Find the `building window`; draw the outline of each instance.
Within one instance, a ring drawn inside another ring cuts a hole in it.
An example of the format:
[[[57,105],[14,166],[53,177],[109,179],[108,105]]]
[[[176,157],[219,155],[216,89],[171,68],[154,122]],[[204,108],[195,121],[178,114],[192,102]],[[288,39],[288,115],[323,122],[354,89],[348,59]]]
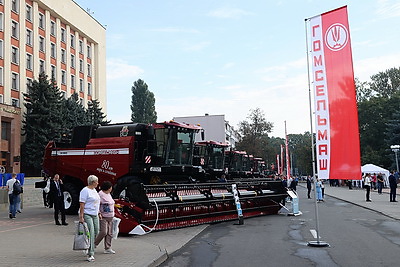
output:
[[[51,35],[55,36],[56,34],[56,22],[52,21],[51,22],[51,26],[50,31]]]
[[[61,49],[61,61],[62,63],[66,63],[66,51],[63,49]]]
[[[84,84],[83,79],[80,79],[80,92],[84,92]]]
[[[39,27],[43,29],[45,29],[45,18],[44,14],[40,13],[39,14]]]
[[[70,46],[73,48],[75,48],[75,36],[72,34],[70,35],[71,39]]]
[[[26,68],[30,70],[32,70],[32,56],[31,54],[27,54],[26,57]]]
[[[30,46],[32,46],[32,31],[28,29],[26,31],[26,44]]]
[[[71,55],[71,67],[74,68],[75,68],[75,57],[72,53]]]
[[[12,98],[11,101],[11,105],[15,107],[20,107],[19,100],[20,99]]]
[[[26,83],[27,93],[30,94],[31,93],[32,79],[31,78],[27,78]]]
[[[11,31],[12,37],[17,38],[18,40],[19,36],[19,24],[17,22],[13,21],[11,23]]]
[[[4,103],[3,96],[4,95],[0,94],[0,103]]]
[[[51,43],[51,57],[56,58],[56,45],[53,43]]]
[[[55,80],[56,80],[56,67],[53,65],[51,65],[51,78]]]
[[[79,40],[79,53],[83,54],[84,53],[83,50],[84,50],[83,47],[83,41],[81,40]]]
[[[91,76],[91,65],[89,64],[87,64],[87,75],[90,76]]]
[[[75,88],[75,76],[73,75],[71,75],[71,88]]]
[[[3,31],[3,23],[4,25],[3,18],[4,17],[3,13],[0,13],[0,31]]]
[[[11,87],[13,90],[19,90],[19,75],[18,73],[14,73],[14,72],[11,74],[12,78],[11,76],[12,80]]]
[[[32,7],[30,5],[26,5],[26,18],[28,21],[32,21]]]
[[[91,46],[88,45],[87,48],[87,57],[90,58],[91,58]]]
[[[66,41],[66,36],[65,31],[67,31],[63,28],[61,28],[61,41],[65,43]]]
[[[39,51],[45,52],[45,41],[44,37],[40,36],[39,37]]]
[[[92,92],[91,83],[88,83],[88,93],[86,94],[91,95],[92,95]]]
[[[3,58],[3,49],[4,51],[3,46],[3,40],[0,39],[0,58]]]
[[[0,67],[0,85],[3,85],[3,69],[4,68]]]
[[[39,69],[40,73],[44,73],[45,71],[45,61],[44,60],[40,60],[39,63]]]
[[[12,0],[11,3],[11,7],[12,11],[16,12],[17,14],[19,11],[19,0]]]
[[[66,82],[66,73],[63,69],[61,72],[61,84],[64,84],[65,86]]]
[[[11,57],[12,63],[17,64],[19,64],[19,52],[17,47],[12,47],[12,52],[11,50],[12,54]]]
[[[84,66],[83,68],[83,66],[84,64],[82,59],[80,59],[79,62],[79,71],[83,73]]]

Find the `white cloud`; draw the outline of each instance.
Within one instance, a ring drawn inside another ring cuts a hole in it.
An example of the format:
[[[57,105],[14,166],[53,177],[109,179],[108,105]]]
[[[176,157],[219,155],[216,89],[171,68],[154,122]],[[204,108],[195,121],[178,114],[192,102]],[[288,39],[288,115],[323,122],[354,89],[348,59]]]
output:
[[[362,81],[370,81],[370,76],[394,67],[400,67],[400,53],[396,53],[398,54],[393,54],[389,55],[374,57],[358,60],[354,62],[354,69],[355,77],[359,78],[361,82]]]
[[[222,7],[224,8],[220,8],[210,11],[208,14],[208,16],[219,18],[224,18],[222,19],[231,18],[236,18],[234,19],[240,18],[244,16],[252,15],[254,13],[248,12],[242,9],[236,8]]]
[[[189,51],[198,51],[202,50],[207,47],[212,43],[205,41],[204,42],[196,43],[197,44],[186,45],[184,48],[184,50]]]
[[[128,78],[132,80],[133,80],[139,76],[140,74],[144,73],[144,70],[137,66],[131,65],[128,63],[120,59],[111,58],[107,58],[107,79],[108,81]]]
[[[234,67],[236,64],[233,62],[229,62],[225,64],[224,65],[222,68],[223,69],[228,69]]]
[[[151,29],[148,31],[158,32],[175,33],[199,33],[199,31],[194,29],[177,28],[175,27],[164,27],[166,28],[161,28]]]
[[[378,0],[378,7],[376,11],[378,15],[384,18],[400,17],[400,3],[396,0]]]

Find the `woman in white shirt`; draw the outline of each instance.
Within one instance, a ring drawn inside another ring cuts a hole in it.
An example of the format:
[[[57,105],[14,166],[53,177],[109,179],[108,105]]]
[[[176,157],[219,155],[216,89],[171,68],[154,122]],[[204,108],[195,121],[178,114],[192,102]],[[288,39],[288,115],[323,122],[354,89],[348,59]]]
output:
[[[371,181],[372,181],[371,174],[367,173],[364,179],[364,186],[366,189],[366,200],[367,202],[371,202],[370,197]]]
[[[100,197],[95,188],[97,187],[98,183],[98,177],[94,175],[90,175],[87,180],[89,184],[81,190],[79,200],[80,204],[79,217],[79,222],[86,222],[90,233],[90,247],[88,251],[88,256],[87,261],[91,262],[95,261],[94,254],[95,245],[94,244],[95,238],[99,232],[99,215]]]

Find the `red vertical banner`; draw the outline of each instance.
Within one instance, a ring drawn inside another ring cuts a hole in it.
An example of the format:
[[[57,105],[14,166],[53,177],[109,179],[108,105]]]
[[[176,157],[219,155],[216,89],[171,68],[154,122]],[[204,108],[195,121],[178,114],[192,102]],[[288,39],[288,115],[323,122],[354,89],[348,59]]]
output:
[[[315,122],[316,126],[316,149],[318,177],[324,179],[361,179],[360,148],[357,110],[351,47],[347,8],[346,6],[327,12],[309,19],[311,42],[311,57],[314,97]]]
[[[283,145],[281,143],[281,154],[280,159],[281,161],[280,168],[281,166],[280,173],[283,174],[284,166],[284,157],[283,153],[284,153]]]
[[[290,161],[289,154],[288,137],[286,127],[286,120],[285,123],[285,141],[286,157],[286,175],[288,180],[290,177],[291,170],[290,169]]]
[[[279,154],[276,155],[277,167],[277,173],[280,174],[281,174],[280,162],[279,155]]]

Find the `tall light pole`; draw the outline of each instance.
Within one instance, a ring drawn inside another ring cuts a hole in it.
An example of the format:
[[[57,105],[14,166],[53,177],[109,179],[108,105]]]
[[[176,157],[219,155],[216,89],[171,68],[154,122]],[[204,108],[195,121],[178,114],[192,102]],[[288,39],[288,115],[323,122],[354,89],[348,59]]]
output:
[[[391,145],[390,147],[395,154],[396,165],[397,171],[398,173],[399,171],[398,157],[398,153],[400,149],[400,145]]]

